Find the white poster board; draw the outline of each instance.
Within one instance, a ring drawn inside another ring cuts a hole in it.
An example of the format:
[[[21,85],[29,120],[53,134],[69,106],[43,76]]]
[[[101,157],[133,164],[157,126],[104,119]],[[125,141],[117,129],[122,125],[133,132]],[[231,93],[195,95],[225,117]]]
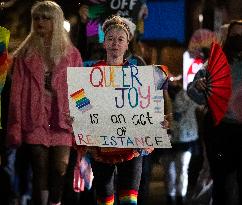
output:
[[[69,67],[67,75],[70,116],[74,117],[73,127],[76,143],[81,145],[107,147],[132,148],[140,148],[147,147],[164,148],[171,147],[169,139],[167,134],[167,130],[163,129],[160,122],[164,120],[164,106],[163,91],[155,89],[155,74],[153,66],[144,66],[138,67],[133,65],[124,67],[120,66],[92,67]]]

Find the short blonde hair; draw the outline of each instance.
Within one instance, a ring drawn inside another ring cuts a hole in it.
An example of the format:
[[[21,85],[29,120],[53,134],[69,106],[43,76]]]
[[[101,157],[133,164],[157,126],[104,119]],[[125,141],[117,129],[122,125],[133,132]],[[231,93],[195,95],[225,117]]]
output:
[[[110,18],[106,19],[102,27],[103,31],[105,34],[113,28],[118,28],[123,29],[126,33],[129,41],[133,38],[136,27],[136,26],[133,22],[126,18],[118,16],[119,15],[115,15]]]

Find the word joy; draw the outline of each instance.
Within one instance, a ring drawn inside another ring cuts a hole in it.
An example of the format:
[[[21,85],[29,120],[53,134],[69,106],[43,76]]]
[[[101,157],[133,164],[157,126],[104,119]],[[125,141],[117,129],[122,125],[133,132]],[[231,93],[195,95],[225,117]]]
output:
[[[144,88],[139,77],[138,68],[133,65],[129,66],[123,66],[121,72],[114,69],[116,68],[111,66],[109,67],[95,67],[91,70],[90,75],[90,82],[92,86],[97,88],[106,87],[113,87],[117,94],[114,99],[116,108],[123,108],[126,103],[132,108],[139,106],[144,109],[150,106],[151,100],[150,87],[149,85]]]

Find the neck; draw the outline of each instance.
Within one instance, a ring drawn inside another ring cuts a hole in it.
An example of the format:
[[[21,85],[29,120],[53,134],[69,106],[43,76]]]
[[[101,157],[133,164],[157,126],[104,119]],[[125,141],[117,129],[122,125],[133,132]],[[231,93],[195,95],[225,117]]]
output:
[[[107,64],[110,65],[122,65],[123,63],[123,56],[121,57],[113,58],[107,57]]]
[[[41,36],[43,40],[44,46],[46,46],[50,47],[51,46],[52,36],[48,34],[44,35]]]

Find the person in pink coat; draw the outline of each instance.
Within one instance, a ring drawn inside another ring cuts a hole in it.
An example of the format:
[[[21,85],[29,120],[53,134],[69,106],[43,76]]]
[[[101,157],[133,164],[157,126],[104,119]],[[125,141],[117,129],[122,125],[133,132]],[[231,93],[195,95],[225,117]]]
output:
[[[82,61],[80,53],[70,42],[68,35],[63,26],[64,20],[63,12],[59,5],[52,1],[43,1],[35,3],[31,10],[32,21],[31,32],[20,46],[14,53],[12,83],[9,108],[7,144],[11,147],[19,147],[21,143],[27,144],[30,156],[33,172],[33,200],[35,205],[60,204],[62,192],[64,176],[68,164],[70,149],[72,145],[73,135],[71,120],[69,113],[68,98],[67,73],[67,67],[73,67],[82,66]]]

